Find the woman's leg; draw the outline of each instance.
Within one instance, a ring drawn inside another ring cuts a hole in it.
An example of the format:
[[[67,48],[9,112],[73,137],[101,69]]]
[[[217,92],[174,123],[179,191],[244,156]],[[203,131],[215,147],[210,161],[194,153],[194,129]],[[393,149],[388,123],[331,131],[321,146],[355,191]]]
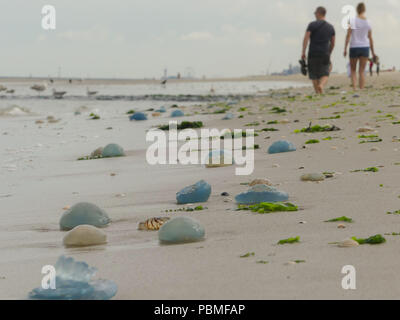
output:
[[[353,89],[356,90],[356,85],[357,81],[356,70],[358,58],[350,58],[350,59],[351,77]]]
[[[360,57],[359,75],[359,85],[360,89],[363,89],[365,85],[365,70],[368,59],[367,57]]]

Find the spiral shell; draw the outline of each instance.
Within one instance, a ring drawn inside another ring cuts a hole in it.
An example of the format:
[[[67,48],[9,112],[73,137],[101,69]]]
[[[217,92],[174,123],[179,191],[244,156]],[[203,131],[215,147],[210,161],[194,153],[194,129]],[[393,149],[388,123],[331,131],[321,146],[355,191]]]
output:
[[[145,230],[150,231],[159,230],[162,225],[171,218],[167,217],[155,217],[145,220],[144,222],[140,222],[138,226],[138,230]]]

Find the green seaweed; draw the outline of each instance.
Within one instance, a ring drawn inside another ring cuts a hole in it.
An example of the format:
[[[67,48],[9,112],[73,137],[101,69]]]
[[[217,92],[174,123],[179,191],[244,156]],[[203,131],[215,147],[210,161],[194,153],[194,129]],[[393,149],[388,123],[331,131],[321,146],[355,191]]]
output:
[[[307,141],[306,140],[305,144],[313,144],[321,142],[320,141],[316,139],[311,139]]]
[[[247,258],[255,255],[255,253],[253,252],[248,252],[248,253],[241,255],[240,258]]]
[[[380,244],[386,242],[386,240],[382,235],[378,234],[373,236],[372,236],[368,238],[358,238],[354,237],[350,238],[358,242],[360,245],[365,244]]]
[[[238,210],[248,210],[262,214],[274,212],[283,212],[294,211],[298,211],[298,207],[295,205],[291,203],[275,202],[274,203],[268,202],[260,202],[262,203],[251,205],[238,205]]]
[[[264,128],[260,130],[266,132],[271,131],[279,131],[279,129],[274,128],[270,127],[272,128]]]
[[[258,264],[268,264],[269,262],[270,261],[260,260],[255,262]]]
[[[339,221],[348,222],[350,223],[354,222],[352,218],[349,218],[345,216],[341,216],[343,217],[339,217],[324,221],[325,222],[335,222]]]
[[[132,109],[128,111],[127,110],[126,114],[134,114],[135,112],[136,111]]]
[[[378,172],[379,170],[378,168],[374,167],[369,167],[365,169],[359,169],[351,171],[349,172]]]
[[[395,210],[397,211],[391,211],[393,212],[388,211],[387,214],[396,214],[394,215],[399,214],[400,216],[400,210]]]
[[[284,113],[288,111],[284,108],[276,107],[274,107],[270,109],[270,112],[273,113]]]
[[[203,126],[203,122],[201,121],[184,121],[177,125],[177,130],[182,130],[190,128],[202,128]],[[157,128],[161,130],[168,131],[169,129],[169,125],[161,125]]]
[[[277,244],[281,244],[279,245],[285,244],[289,244],[298,243],[300,241],[300,237],[298,236],[294,237],[292,237],[285,239],[279,240]]]

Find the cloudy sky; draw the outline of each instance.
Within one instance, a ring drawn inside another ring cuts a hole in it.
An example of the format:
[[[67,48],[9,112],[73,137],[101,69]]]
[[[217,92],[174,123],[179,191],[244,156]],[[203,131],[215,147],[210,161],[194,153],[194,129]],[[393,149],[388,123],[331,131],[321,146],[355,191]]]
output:
[[[0,0],[1,7],[0,14],[0,76],[56,76],[60,66],[62,76],[128,78],[160,77],[167,66],[169,74],[192,72],[197,76],[236,76],[255,75],[282,70],[290,63],[297,64],[301,51],[301,43],[307,24],[314,19],[313,14],[316,6],[323,5],[328,9],[327,20],[334,25],[337,35],[337,46],[333,55],[334,70],[345,71],[346,60],[342,56],[345,32],[340,25],[343,18],[342,7],[349,4],[356,6],[359,1],[345,0],[148,0],[28,0]],[[400,0],[366,0],[367,15],[372,25],[376,51],[385,67],[396,66],[399,70],[400,42]],[[41,28],[42,7],[49,4],[56,8],[56,30],[46,31]]]

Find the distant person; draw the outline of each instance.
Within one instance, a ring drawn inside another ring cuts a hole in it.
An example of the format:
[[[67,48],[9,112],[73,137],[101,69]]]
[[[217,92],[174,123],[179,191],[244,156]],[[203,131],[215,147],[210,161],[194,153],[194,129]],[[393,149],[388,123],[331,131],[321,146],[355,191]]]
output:
[[[375,55],[374,58],[374,63],[375,63],[377,67],[376,68],[376,72],[379,77],[380,67],[380,62],[379,57]]]
[[[314,13],[317,20],[312,22],[308,25],[304,38],[301,59],[306,60],[306,51],[309,40],[310,42],[308,53],[308,69],[309,77],[312,81],[316,93],[321,94],[328,80],[329,75],[332,68],[330,57],[335,45],[335,31],[333,26],[325,20],[326,10],[324,7],[318,7]]]
[[[369,21],[366,19],[365,14],[366,8],[364,3],[359,3],[357,6],[357,10],[358,16],[354,18],[350,19],[350,23],[345,41],[344,56],[345,58],[347,54],[347,47],[350,41],[350,56],[351,76],[353,89],[356,90],[357,76],[357,63],[359,63],[359,88],[363,89],[365,85],[365,70],[371,49],[374,63],[377,63],[377,73],[379,76],[379,65],[376,61],[376,57],[373,44],[372,31]]]
[[[370,76],[373,76],[373,63],[374,65],[373,59],[370,58],[368,59],[369,63],[369,68]]]

